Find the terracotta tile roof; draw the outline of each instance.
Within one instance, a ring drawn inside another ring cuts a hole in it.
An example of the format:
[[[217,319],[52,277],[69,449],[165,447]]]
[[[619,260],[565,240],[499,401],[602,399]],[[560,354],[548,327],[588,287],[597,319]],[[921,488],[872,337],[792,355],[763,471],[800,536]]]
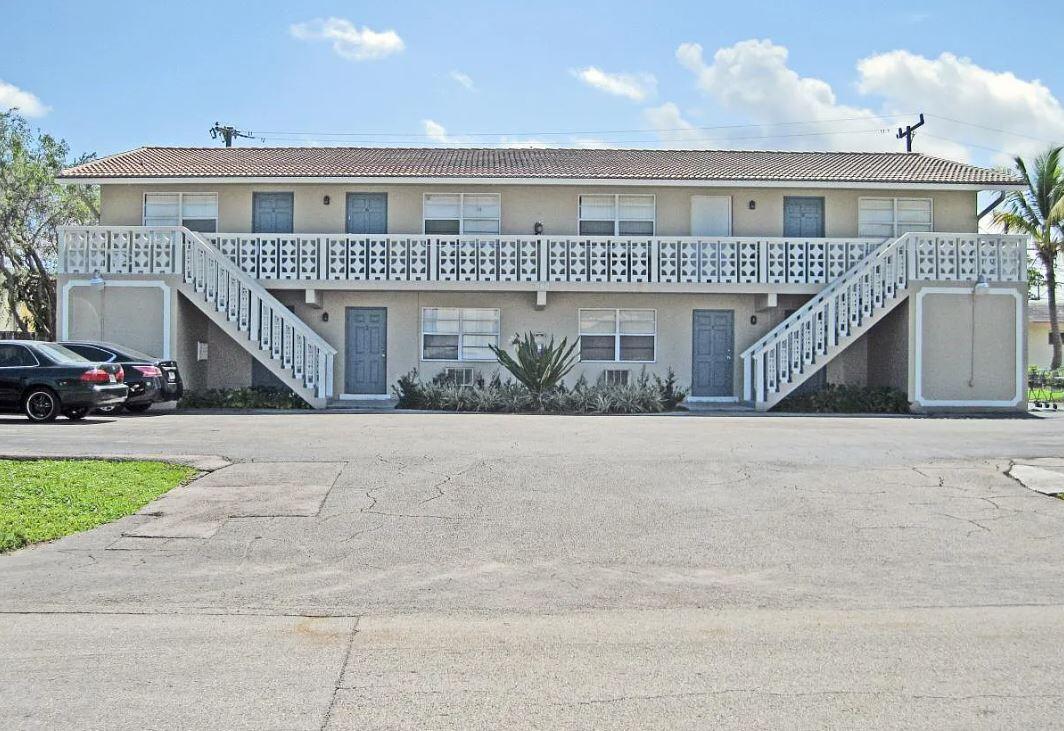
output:
[[[954,185],[1012,185],[1020,182],[1010,174],[916,153],[814,152],[711,150],[526,148],[519,149],[493,148],[286,147],[202,148],[145,147],[102,158],[64,170],[61,179],[97,178],[278,177],[359,177],[518,178],[634,180],[864,183]]]
[[[1047,301],[1030,301],[1028,304],[1028,322],[1049,323],[1049,307]],[[1064,324],[1064,304],[1057,304],[1058,321]]]

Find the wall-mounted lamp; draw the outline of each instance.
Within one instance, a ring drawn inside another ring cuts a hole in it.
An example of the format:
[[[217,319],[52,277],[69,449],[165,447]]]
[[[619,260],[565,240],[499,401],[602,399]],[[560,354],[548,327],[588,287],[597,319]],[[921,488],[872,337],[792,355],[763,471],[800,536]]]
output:
[[[756,210],[756,201],[752,199],[748,202],[748,209],[751,210]]]
[[[756,315],[752,315],[750,318],[750,324],[752,325],[756,325],[758,321],[758,319]]]
[[[327,311],[323,311],[321,317],[322,322],[328,322],[329,320],[329,314]]]
[[[94,287],[100,288],[105,286],[106,282],[105,281],[98,270],[95,270],[92,277],[89,281],[89,284]]]
[[[322,200],[323,204],[323,205],[327,206],[330,205],[331,199],[329,195],[324,195]]]
[[[974,289],[974,294],[985,294],[989,289],[989,281],[985,274],[980,274],[977,279]]]
[[[544,228],[544,226],[542,222],[536,221],[533,227],[534,235],[542,235]]]

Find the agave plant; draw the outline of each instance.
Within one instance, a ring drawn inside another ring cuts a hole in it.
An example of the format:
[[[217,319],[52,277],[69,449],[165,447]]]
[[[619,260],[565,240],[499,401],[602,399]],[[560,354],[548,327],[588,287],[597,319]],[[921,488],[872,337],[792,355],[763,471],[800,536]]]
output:
[[[534,402],[541,411],[544,407],[544,395],[552,392],[560,386],[565,376],[574,368],[578,361],[578,357],[575,353],[577,342],[570,345],[564,337],[556,346],[553,336],[547,345],[542,347],[538,346],[532,331],[521,337],[515,338],[516,357],[512,356],[504,350],[495,346],[490,346],[502,366],[513,375],[515,379],[527,388]]]

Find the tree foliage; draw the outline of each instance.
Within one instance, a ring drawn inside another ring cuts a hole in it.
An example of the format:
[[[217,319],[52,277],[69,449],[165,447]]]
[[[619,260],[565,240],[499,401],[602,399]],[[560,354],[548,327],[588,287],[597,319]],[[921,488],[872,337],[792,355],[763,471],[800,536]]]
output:
[[[1062,343],[1056,303],[1056,261],[1064,248],[1064,148],[1055,146],[1038,155],[1030,166],[1020,157],[1015,158],[1016,171],[1026,185],[1026,189],[1011,192],[1006,199],[1007,208],[995,214],[995,220],[1003,226],[1006,232],[1014,231],[1030,235],[1036,248],[1038,260],[1043,270],[1049,308],[1051,340],[1053,351],[1051,369],[1060,368],[1062,361]]]
[[[56,177],[64,167],[91,159],[92,155],[71,159],[68,145],[63,141],[31,128],[15,111],[0,113],[0,293],[19,331],[34,331],[46,338],[54,338],[56,310],[55,274],[57,262],[57,227],[68,224],[93,224],[99,219],[99,192],[95,186],[63,186],[56,182]]]

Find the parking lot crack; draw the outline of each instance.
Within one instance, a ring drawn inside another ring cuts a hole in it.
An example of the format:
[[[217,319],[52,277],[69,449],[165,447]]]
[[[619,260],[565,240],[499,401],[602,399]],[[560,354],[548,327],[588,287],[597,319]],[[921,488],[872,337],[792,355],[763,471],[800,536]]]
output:
[[[327,728],[331,720],[339,693],[342,688],[343,679],[353,651],[354,642],[359,630],[359,619],[355,618],[347,643],[342,661],[337,675],[329,702],[324,714],[320,728],[323,731]]]

